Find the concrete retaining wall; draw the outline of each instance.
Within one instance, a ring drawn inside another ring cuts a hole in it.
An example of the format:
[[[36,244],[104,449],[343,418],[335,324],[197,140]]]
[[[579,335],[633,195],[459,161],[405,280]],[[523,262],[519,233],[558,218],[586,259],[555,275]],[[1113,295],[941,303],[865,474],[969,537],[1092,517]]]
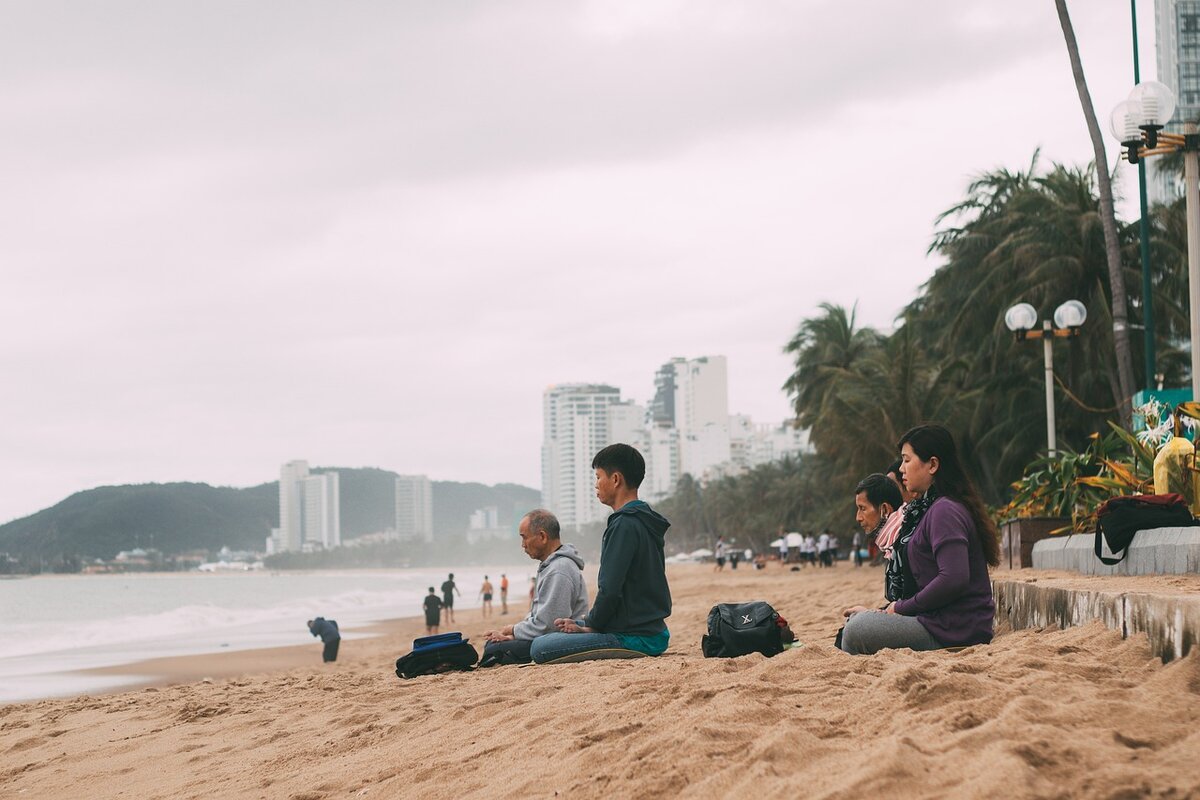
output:
[[[1036,542],[1033,547],[1032,558],[1034,568],[1072,571],[1090,575],[1132,575],[1200,573],[1200,527],[1183,527],[1141,531],[1136,534],[1123,561],[1113,566],[1104,565],[1094,554],[1095,534],[1081,534],[1054,537]],[[1112,556],[1105,545],[1104,556]]]
[[[1109,628],[1121,632],[1123,638],[1139,633],[1146,633],[1153,652],[1165,662],[1186,655],[1200,640],[1200,595],[1154,595],[1141,593],[1077,590],[1017,581],[997,580],[993,582],[997,620],[1007,620],[1013,629],[1053,626],[1064,627],[1087,624],[1097,619]]]

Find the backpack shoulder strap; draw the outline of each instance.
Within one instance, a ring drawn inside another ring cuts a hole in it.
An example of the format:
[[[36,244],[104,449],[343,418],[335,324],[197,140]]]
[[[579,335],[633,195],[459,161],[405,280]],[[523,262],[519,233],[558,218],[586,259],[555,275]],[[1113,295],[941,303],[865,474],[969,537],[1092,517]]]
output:
[[[1109,566],[1119,564],[1128,554],[1128,546],[1122,550],[1119,555],[1114,552],[1115,558],[1105,557],[1102,553],[1102,545],[1104,540],[1103,533],[1103,525],[1102,521],[1098,519],[1096,532],[1095,534],[1094,549],[1096,557],[1104,564]]]

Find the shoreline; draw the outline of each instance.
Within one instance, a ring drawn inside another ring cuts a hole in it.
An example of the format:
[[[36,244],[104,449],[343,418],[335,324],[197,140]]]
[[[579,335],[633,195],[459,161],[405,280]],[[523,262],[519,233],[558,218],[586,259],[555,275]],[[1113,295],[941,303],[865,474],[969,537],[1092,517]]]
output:
[[[108,677],[137,676],[141,679],[90,692],[88,696],[102,696],[155,687],[263,676],[309,667],[336,668],[336,663],[326,666],[321,660],[322,645],[319,639],[314,638],[312,644],[234,650],[179,656],[158,657],[127,663],[72,671],[67,674]],[[344,634],[366,634],[363,638],[343,639],[341,658],[347,643],[383,637],[403,637],[416,626],[423,628],[423,618],[415,616],[380,621],[374,624],[342,630]]]
[[[137,679],[81,693],[76,696],[106,696],[143,689],[275,675],[303,669],[335,670],[347,657],[347,645],[353,654],[360,642],[385,640],[396,649],[396,659],[411,649],[411,640],[425,635],[423,616],[414,615],[388,619],[344,629],[343,634],[358,635],[362,638],[344,638],[337,663],[328,665],[321,662],[321,644],[315,637],[310,644],[240,649],[178,656],[158,657],[99,667],[70,671],[63,674],[114,678],[133,677]],[[1111,591],[1128,591],[1188,597],[1200,595],[1200,575],[1092,576],[1052,570],[997,570],[991,573],[991,578],[1072,589]],[[483,631],[520,620],[528,610],[527,601],[521,597],[519,609],[511,602],[509,616],[502,616],[497,608],[492,618],[484,620],[477,605],[458,609],[459,616],[454,626],[442,625],[440,631],[460,630],[482,654]],[[671,569],[711,574],[713,566],[705,564],[672,565]],[[814,569],[807,567],[798,574],[772,564],[762,573],[805,576]],[[758,576],[755,570],[727,570],[722,575]],[[594,593],[595,571],[590,565],[586,572],[590,592]],[[855,570],[847,561],[833,570]],[[879,568],[862,567],[859,574],[875,570],[882,579]],[[61,696],[15,702],[38,702],[42,699],[69,699]],[[675,649],[677,639],[673,634],[671,651]],[[827,638],[832,642],[834,633],[829,632]]]
[[[344,650],[358,637],[415,631],[409,641],[425,630],[418,624],[424,588],[446,576],[441,570],[381,570],[329,570],[276,573],[229,573],[237,578],[174,572],[97,576],[36,576],[42,579],[10,581],[0,603],[10,610],[24,609],[0,659],[0,705],[83,694],[114,693],[137,687],[172,685],[183,681],[271,672],[306,664],[305,648],[317,646],[302,622],[321,615],[341,622]],[[533,564],[492,564],[484,569],[453,567],[465,596],[458,598],[458,609],[466,618],[479,613],[474,591],[484,574],[507,572],[520,588]]]
[[[192,683],[267,677],[306,668],[337,670],[337,664],[327,665],[320,661],[321,643],[314,638],[312,643],[216,651],[186,655],[145,658],[106,666],[64,671],[62,675],[114,679],[114,683],[67,695],[58,694],[0,703],[0,708],[9,705],[84,696],[108,696],[150,688],[162,688]],[[1063,571],[1025,570],[994,570],[991,577],[1072,589],[1111,591],[1130,591],[1187,597],[1200,595],[1200,575],[1092,576]],[[359,648],[358,642],[385,639],[399,657],[410,649],[412,640],[424,634],[423,616],[413,615],[344,628],[342,633],[363,638],[344,638],[338,664]],[[506,618],[496,610],[494,617],[486,622],[479,617],[479,605],[460,607],[456,626],[441,625],[441,631],[461,630],[482,653],[483,631],[521,619],[527,611],[527,599],[519,597]],[[671,565],[670,570],[708,574],[712,572],[711,564]],[[812,568],[808,567],[796,574],[772,564],[760,574],[808,575]],[[391,568],[344,570],[348,573],[373,574],[392,572]],[[726,570],[722,575],[757,576],[756,570]],[[590,565],[586,572],[590,592],[594,593],[595,569]],[[139,576],[174,576],[193,573],[133,573]],[[847,562],[840,562],[834,571],[856,569]],[[343,571],[295,571],[299,574]],[[874,568],[862,567],[863,574]]]

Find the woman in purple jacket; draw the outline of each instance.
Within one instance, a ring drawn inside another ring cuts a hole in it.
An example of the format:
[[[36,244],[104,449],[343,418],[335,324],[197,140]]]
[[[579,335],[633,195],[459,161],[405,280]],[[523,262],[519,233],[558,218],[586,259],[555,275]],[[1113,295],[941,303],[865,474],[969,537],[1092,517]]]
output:
[[[975,489],[963,469],[951,433],[941,425],[922,425],[909,430],[899,442],[905,486],[918,497],[908,504],[888,572],[887,587],[888,605],[878,611],[858,606],[843,611],[848,618],[841,638],[841,648],[850,654],[871,654],[888,647],[927,650],[991,642],[993,632],[994,604],[987,567],[999,565],[998,533]]]

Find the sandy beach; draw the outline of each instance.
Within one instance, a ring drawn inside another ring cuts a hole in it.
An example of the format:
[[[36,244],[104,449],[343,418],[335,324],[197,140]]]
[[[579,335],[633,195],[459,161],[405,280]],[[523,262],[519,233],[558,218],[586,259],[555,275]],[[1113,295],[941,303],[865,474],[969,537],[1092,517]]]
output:
[[[878,656],[850,658],[831,647],[842,606],[881,599],[880,571],[843,564],[832,570],[791,573],[778,567],[713,574],[709,566],[673,567],[669,573],[675,601],[671,648],[659,659],[484,670],[399,681],[393,663],[424,630],[416,618],[386,623],[376,638],[344,642],[337,665],[319,663],[319,645],[162,660],[114,670],[146,676],[144,688],[112,694],[0,706],[0,795],[7,797],[269,798],[566,796],[587,797],[1032,797],[1081,798],[1200,797],[1200,658],[1195,654],[1164,666],[1140,637],[1126,639],[1097,625],[1067,630],[1002,631],[991,645],[954,652],[886,651]],[[769,659],[757,655],[731,660],[705,660],[698,650],[707,612],[714,602],[766,599],[788,618],[804,646]],[[1200,576],[1174,576],[1124,582],[1145,591],[1200,592]],[[483,623],[478,610],[463,610],[457,626],[481,645],[481,632],[506,617]],[[1013,577],[1050,581],[1057,576],[1025,570]]]

